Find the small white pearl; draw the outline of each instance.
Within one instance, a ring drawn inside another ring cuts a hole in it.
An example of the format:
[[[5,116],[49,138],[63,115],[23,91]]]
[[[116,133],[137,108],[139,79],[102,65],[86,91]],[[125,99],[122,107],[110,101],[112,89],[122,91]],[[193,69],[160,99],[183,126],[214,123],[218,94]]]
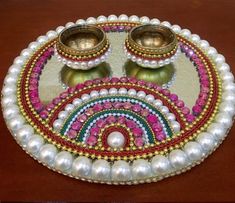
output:
[[[79,156],[81,157],[77,157],[73,162],[72,167],[72,174],[77,177],[86,177],[90,175],[92,165],[92,161],[88,158],[84,156]]]
[[[230,71],[230,67],[227,63],[224,63],[217,65],[217,67],[220,72],[229,71]]]
[[[55,120],[53,123],[53,127],[55,130],[59,130],[62,126],[63,124],[63,120],[59,119]]]
[[[213,135],[216,140],[219,140],[224,138],[225,136],[226,131],[223,125],[219,123],[213,123],[208,127],[207,131]]]
[[[166,115],[168,120],[171,121],[175,121],[176,118],[174,114],[170,113],[169,113]]]
[[[14,105],[9,105],[3,110],[3,114],[4,118],[8,120],[12,118],[19,113],[19,108],[18,106],[13,104]]]
[[[205,153],[208,153],[209,152],[214,148],[215,144],[215,140],[213,136],[209,133],[205,132],[201,133],[197,136],[196,141],[197,139],[197,141],[202,147]]]
[[[33,128],[29,125],[23,125],[22,127],[17,130],[16,134],[16,138],[21,144],[25,144],[33,134],[34,132]]]
[[[28,58],[30,56],[31,52],[31,50],[27,48],[28,49],[24,49],[21,51],[21,55],[26,58]]]
[[[94,66],[95,62],[94,64],[94,61],[89,61],[87,64],[89,68],[90,66],[90,68]]]
[[[235,92],[235,83],[231,82],[230,82],[226,81],[228,82],[223,82],[222,86],[223,90],[227,91],[231,91]]]
[[[82,25],[86,24],[86,21],[83,19],[79,19],[75,22],[77,23],[75,24]]]
[[[128,91],[128,95],[133,96],[137,95],[136,94],[136,90],[134,89],[129,89]]]
[[[174,132],[178,133],[180,130],[180,125],[177,121],[173,121],[171,124],[172,128],[173,128]]]
[[[108,135],[107,140],[108,145],[113,148],[120,148],[124,146],[125,142],[125,138],[122,133],[118,132],[119,131],[115,131],[113,132],[112,132]]]
[[[5,107],[15,104],[17,100],[16,97],[16,95],[12,94],[13,95],[4,96],[1,101],[3,106],[4,107]]]
[[[128,162],[121,160],[117,160],[119,161],[115,161],[112,167],[112,179],[115,181],[127,181],[131,179],[131,168],[129,164],[130,163],[126,163]]]
[[[165,21],[161,22],[162,25],[167,27],[170,28],[171,26],[171,25],[168,21]]]
[[[222,102],[219,107],[220,111],[223,112],[227,113],[231,116],[234,116],[235,114],[235,107],[234,103],[230,102]]]
[[[108,94],[108,90],[106,89],[101,89],[100,91],[100,95],[103,96],[109,95]]]
[[[66,111],[62,111],[58,114],[58,118],[63,120],[68,116],[68,112]]]
[[[97,60],[96,58],[94,62],[95,64],[96,65],[97,65],[101,63],[100,59],[98,57]]]
[[[174,25],[171,27],[174,32],[176,33],[180,33],[181,31],[181,27],[178,25]]]
[[[83,94],[81,97],[82,101],[88,101],[90,99],[90,95],[88,94]]]
[[[141,179],[150,177],[151,173],[151,168],[150,164],[147,160],[141,159],[136,159],[138,160],[134,160],[132,166],[132,173],[133,179]]]
[[[157,107],[161,107],[163,104],[161,100],[157,99],[152,103]]]
[[[163,114],[167,114],[169,111],[168,107],[164,106],[161,106],[160,109]]]
[[[108,21],[113,22],[113,21],[117,21],[118,19],[116,15],[109,15],[108,17]]]
[[[73,101],[73,105],[75,106],[79,106],[82,102],[82,100],[78,98],[75,98]]]
[[[189,142],[186,144],[185,143],[184,149],[185,153],[186,153],[190,160],[195,161],[197,161],[201,159],[203,155],[203,151],[201,145],[196,142],[191,141]]]
[[[117,89],[115,88],[110,88],[109,90],[109,94],[113,95],[117,94]]]
[[[151,102],[155,101],[154,100],[154,96],[150,94],[145,97],[146,101]]]
[[[199,35],[195,34],[192,34],[191,36],[191,40],[196,43],[200,40],[200,39]]]
[[[222,100],[228,102],[230,102],[234,104],[235,102],[235,95],[234,91],[226,91],[222,93]]]
[[[225,82],[234,82],[234,75],[230,72],[222,72],[224,73],[220,73],[222,74],[220,75],[222,80]]]
[[[202,40],[199,42],[199,46],[200,45],[202,49],[206,50],[209,46],[209,44],[206,40]]]
[[[154,156],[151,162],[152,172],[156,175],[162,175],[167,173],[170,172],[171,166],[169,161],[168,158],[162,155],[158,155]]]
[[[139,17],[135,15],[133,15],[129,17],[129,21],[132,22],[139,22]]]
[[[186,153],[181,150],[177,149],[172,151],[171,151],[169,155],[169,159],[172,166],[177,169],[180,169],[188,165],[188,159]]]
[[[76,24],[73,22],[69,22],[67,23],[66,23],[65,27],[68,28],[74,26]]]
[[[98,91],[94,90],[93,89],[90,93],[90,97],[93,98],[100,96],[99,95]]]
[[[231,126],[233,122],[232,123],[232,118],[229,114],[225,113],[218,113],[215,118],[215,120],[219,123],[221,123],[226,129],[230,127],[231,127]]]
[[[111,169],[109,162],[108,162],[105,160],[99,159],[101,160],[97,160],[92,164],[92,168],[91,173],[93,179],[98,180],[106,180],[110,179],[110,175]]]
[[[18,129],[22,127],[25,122],[24,118],[23,117],[19,115],[15,115],[15,117],[14,117],[8,121],[8,124],[10,128],[13,132],[17,131]]]
[[[31,154],[36,156],[38,153],[40,149],[44,143],[44,140],[41,136],[37,135],[32,135],[29,139],[27,144],[27,148],[26,146],[28,152],[31,153]]]
[[[144,91],[138,91],[137,96],[140,98],[145,98],[146,94]]]
[[[28,46],[29,49],[34,50],[38,48],[39,47],[39,43],[37,42],[31,42]]]
[[[57,155],[56,155],[54,163],[55,169],[59,170],[60,171],[64,172],[70,169],[72,165],[73,161],[73,157],[70,152],[64,151],[59,152]]]
[[[55,146],[51,144],[47,144],[43,145],[40,149],[39,154],[39,159],[44,163],[48,165],[52,165],[54,160],[57,153],[57,150]]]
[[[68,112],[72,112],[75,106],[72,104],[68,104],[65,106],[65,110]]]
[[[87,17],[86,23],[89,24],[95,24],[96,23],[96,19],[93,17],[89,17],[88,19]]]
[[[107,21],[107,18],[104,16],[102,15],[98,17],[97,20],[98,23],[103,23]]]
[[[58,34],[63,30],[64,30],[65,27],[63,26],[58,26],[56,29],[56,31]]]
[[[128,16],[124,14],[121,14],[118,18],[119,21],[128,21]]]
[[[150,21],[150,19],[146,16],[142,16],[140,19],[140,23],[144,24],[148,24]]]
[[[213,47],[209,47],[207,51],[207,54],[212,57],[215,57],[213,56],[217,54],[217,50]]]
[[[17,65],[12,65],[11,67],[10,65],[8,72],[9,74],[18,75],[19,74],[21,70],[21,66]]]
[[[37,42],[41,43],[39,44],[43,44],[48,40],[47,36],[40,36],[37,38]]]
[[[160,24],[160,20],[156,19],[158,18],[154,18],[150,20],[150,23],[154,25],[156,25]]]
[[[190,30],[186,29],[182,29],[181,32],[182,35],[187,38],[190,37],[191,33]]]
[[[46,34],[49,39],[53,39],[53,38],[57,37],[57,32],[53,31],[55,30],[51,30],[46,33],[48,34]]]
[[[2,94],[5,96],[6,96],[10,95],[15,94],[16,90],[16,86],[12,84],[10,85],[5,85],[2,90]]]
[[[120,88],[118,92],[120,93],[118,94],[125,95],[127,94],[127,89],[125,88]]]
[[[223,55],[219,54],[217,54],[214,58],[214,59],[216,63],[217,64],[221,64],[225,62],[225,57]]]

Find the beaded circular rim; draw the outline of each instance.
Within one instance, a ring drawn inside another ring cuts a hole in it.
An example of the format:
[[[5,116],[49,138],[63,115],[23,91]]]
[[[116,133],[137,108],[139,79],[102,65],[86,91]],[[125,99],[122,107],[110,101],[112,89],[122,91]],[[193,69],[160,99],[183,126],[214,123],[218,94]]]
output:
[[[51,30],[44,36],[40,36],[36,41],[29,44],[14,61],[4,81],[4,86],[2,90],[2,104],[3,114],[9,129],[18,143],[29,155],[49,168],[65,175],[86,181],[113,184],[133,184],[155,182],[164,178],[185,172],[202,161],[212,152],[216,149],[226,136],[228,131],[232,125],[235,112],[235,90],[234,77],[230,70],[229,65],[225,63],[225,58],[212,47],[205,40],[201,40],[199,36],[191,33],[188,29],[182,29],[177,25],[171,25],[168,21],[161,22],[157,19],[151,20],[147,17],[127,16],[123,14],[118,17],[112,14],[108,17],[100,16],[96,19],[91,17],[86,20],[79,19],[76,24],[95,24],[106,32],[127,32],[135,26],[142,24],[161,24],[172,29],[176,33],[180,49],[195,66],[200,80],[200,93],[193,108],[189,109],[177,95],[164,88],[151,83],[126,77],[97,79],[80,84],[68,89],[46,105],[41,102],[38,93],[38,82],[44,65],[54,53],[54,48],[58,34],[63,30],[63,26],[59,26],[55,31]],[[136,56],[128,55],[134,62],[139,60]],[[65,25],[67,28],[76,25],[70,22]],[[149,63],[147,58],[144,63]]]

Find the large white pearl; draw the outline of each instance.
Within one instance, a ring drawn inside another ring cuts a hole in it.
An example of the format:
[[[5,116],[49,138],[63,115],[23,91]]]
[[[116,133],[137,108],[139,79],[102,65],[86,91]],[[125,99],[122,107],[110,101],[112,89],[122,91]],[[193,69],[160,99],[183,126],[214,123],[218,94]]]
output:
[[[32,135],[28,141],[26,148],[27,148],[28,152],[32,154],[33,155],[37,155],[37,154],[44,143],[44,139],[40,136],[38,135]]]
[[[216,140],[219,140],[224,138],[225,136],[226,131],[224,127],[221,123],[213,123],[208,127],[207,131],[213,135]]]
[[[137,95],[136,94],[136,90],[134,89],[129,89],[128,91],[128,95],[133,96]]]
[[[8,120],[12,118],[19,113],[19,108],[18,106],[13,104],[14,105],[9,105],[3,110],[3,114],[4,118]]]
[[[202,40],[199,42],[199,46],[200,45],[202,49],[206,50],[209,46],[209,45],[208,41],[204,40]]]
[[[154,100],[154,96],[150,94],[145,97],[146,101],[151,102],[155,101]]]
[[[15,84],[13,85],[12,83],[11,85],[7,85],[3,87],[2,92],[3,95],[6,96],[10,95],[15,94],[16,90],[16,85]]]
[[[107,138],[107,142],[110,147],[115,148],[120,148],[124,146],[125,142],[125,138],[122,133],[118,132],[119,131],[115,131],[111,133],[110,133]]]
[[[59,119],[55,120],[53,123],[53,127],[55,130],[59,130],[62,126],[63,124],[63,120]]]
[[[46,144],[42,146],[39,153],[39,159],[44,163],[48,165],[51,165],[53,162],[57,153],[57,150],[55,146],[51,144]]]
[[[102,15],[98,17],[97,20],[98,23],[103,23],[107,21],[107,18],[104,16]]]
[[[10,66],[10,67],[8,71],[9,75],[10,74],[18,75],[20,73],[21,67],[17,65],[14,65]]]
[[[17,130],[16,134],[16,138],[21,144],[25,144],[33,134],[34,133],[34,129],[29,125],[24,125],[19,129]]]
[[[167,114],[169,111],[168,107],[164,106],[161,106],[160,109],[163,114]]]
[[[191,40],[196,43],[200,40],[200,39],[199,35],[195,34],[192,34],[191,36]]]
[[[90,97],[94,98],[99,96],[99,95],[98,91],[94,90],[90,92]]]
[[[166,21],[161,22],[162,25],[167,27],[170,28],[171,26],[170,22]]]
[[[160,24],[160,20],[156,18],[154,18],[150,20],[150,24],[156,25]]]
[[[180,125],[177,121],[173,121],[172,123],[171,121],[171,127],[173,128],[174,132],[178,133],[180,130]]]
[[[195,161],[197,161],[201,159],[203,155],[203,151],[201,145],[196,142],[191,141],[192,142],[188,142],[186,145],[185,143],[184,149],[185,153],[186,153],[190,160]]]
[[[68,104],[65,106],[65,110],[68,112],[72,112],[75,106],[72,104]]]
[[[227,63],[224,63],[217,65],[217,67],[220,72],[229,71],[230,71],[230,67]]]
[[[115,181],[127,181],[131,179],[131,169],[130,165],[126,161],[121,160],[114,162],[114,163],[112,167],[112,179]]]
[[[79,106],[82,102],[82,100],[78,98],[75,98],[72,103],[73,103],[74,106]]]
[[[77,157],[73,162],[72,167],[72,173],[74,176],[81,177],[85,177],[89,176],[91,171],[92,163],[90,159],[84,156],[79,156],[81,157]]]
[[[169,159],[172,166],[177,169],[180,169],[188,165],[188,160],[187,156],[184,151],[177,149],[172,151],[171,151],[169,155]]]
[[[73,156],[69,152],[65,151],[62,151],[60,152],[56,155],[54,163],[55,169],[59,170],[60,171],[64,172],[71,168],[73,160]]]
[[[230,102],[234,104],[235,102],[235,93],[232,91],[226,91],[222,93],[222,100],[228,102]]]
[[[53,30],[51,30],[46,33],[46,34],[49,39],[53,39],[53,38],[57,37],[57,33]]]
[[[68,112],[66,111],[62,111],[58,114],[58,118],[63,120],[64,119],[68,116]]]
[[[219,54],[218,54],[216,55],[215,55],[214,59],[217,64],[220,64],[225,62],[225,57],[223,55]]]
[[[150,22],[150,20],[147,16],[143,16],[140,18],[140,22],[143,24],[146,24]]]
[[[14,132],[20,128],[21,127],[22,127],[25,121],[23,117],[19,115],[16,115],[16,116],[9,120],[8,123],[9,126],[12,131]]]
[[[203,150],[207,153],[211,151],[215,146],[215,140],[213,136],[209,133],[205,132],[201,133],[197,136],[197,138],[196,139],[198,143],[202,146]]]
[[[91,173],[93,179],[99,180],[103,181],[101,180],[106,180],[110,179],[110,174],[111,170],[109,162],[105,161],[107,160],[103,160],[99,159],[101,160],[97,160],[92,164],[92,168]]]
[[[168,173],[170,171],[171,167],[170,163],[168,158],[162,155],[158,155],[154,156],[151,162],[152,172],[156,175],[162,175]]]
[[[219,123],[220,123],[226,128],[227,128],[231,127],[232,123],[232,119],[230,115],[226,113],[218,113],[215,118],[215,120]]]
[[[209,47],[207,50],[207,54],[212,57],[213,57],[217,54],[217,50],[213,47]]]
[[[82,25],[86,24],[86,21],[83,19],[79,19],[75,22],[77,23],[75,24]]]
[[[146,94],[144,91],[138,91],[137,96],[141,98],[145,98]]]
[[[88,101],[90,99],[90,95],[88,94],[83,94],[81,97],[82,101]]]
[[[125,88],[120,88],[118,92],[119,92],[119,94],[123,95],[127,94],[127,89]]]
[[[74,26],[76,24],[73,22],[69,22],[67,23],[66,23],[65,27],[68,28]]]
[[[222,84],[222,88],[226,91],[230,91],[235,92],[235,84],[232,82],[225,82]]]
[[[219,107],[220,111],[223,112],[227,113],[231,116],[234,116],[235,114],[235,107],[234,103],[230,102],[222,102]]]
[[[41,43],[39,44],[43,44],[48,40],[47,36],[40,36],[37,38],[37,42]]]
[[[38,42],[31,42],[28,46],[29,49],[34,50],[38,48],[39,44]]]
[[[141,179],[150,177],[151,173],[151,168],[150,163],[146,160],[142,159],[138,159],[138,160],[133,161],[132,168],[132,173],[133,179]]]
[[[132,22],[139,22],[139,17],[135,15],[133,15],[129,17],[129,21]]]
[[[21,56],[17,56],[14,60],[14,64],[19,65],[23,65],[24,61],[25,61],[25,57]]]
[[[121,14],[118,18],[119,21],[128,21],[128,16],[124,14]]]
[[[109,15],[108,17],[108,21],[117,21],[117,19],[118,19],[116,15]]]
[[[226,82],[234,82],[234,75],[230,72],[226,71],[226,72],[221,73],[221,75],[220,75],[223,81]]]
[[[106,96],[108,94],[108,90],[106,89],[101,89],[100,92],[101,97],[102,96]]]
[[[181,32],[181,33],[183,36],[188,38],[191,34],[190,30],[186,29],[182,29]]]
[[[115,88],[110,88],[109,90],[109,94],[113,95],[117,94],[117,89]]]
[[[170,113],[169,113],[166,115],[168,120],[171,121],[175,121],[176,118],[174,114]]]
[[[17,75],[13,74],[9,74],[5,77],[4,82],[4,84],[7,85],[15,85],[17,81],[17,77],[18,79]]]
[[[89,17],[88,19],[87,17],[86,23],[89,24],[95,24],[96,23],[96,19],[93,17]]]
[[[12,94],[13,95],[4,96],[1,101],[3,106],[3,107],[10,106],[16,103],[17,99],[16,100],[16,95]]]
[[[174,32],[176,33],[180,33],[181,29],[182,28],[178,25],[174,25],[171,27]]]

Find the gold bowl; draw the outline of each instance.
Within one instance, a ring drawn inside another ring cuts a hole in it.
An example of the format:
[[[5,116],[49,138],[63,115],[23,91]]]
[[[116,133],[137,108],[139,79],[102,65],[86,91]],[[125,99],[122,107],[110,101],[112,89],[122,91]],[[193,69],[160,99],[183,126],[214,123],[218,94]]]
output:
[[[179,52],[178,47],[178,43],[176,35],[171,29],[165,26],[161,25],[155,25],[147,24],[145,25],[137,26],[131,30],[125,42],[125,52],[128,58],[139,65],[144,67],[151,68],[157,68],[168,64],[174,61],[176,57]]]
[[[56,45],[56,55],[59,61],[63,62],[66,65],[74,69],[80,69],[85,70],[89,69],[98,65],[106,60],[110,51],[110,45],[106,35],[103,30],[95,26],[91,25],[77,25],[65,29],[61,32],[58,38]]]

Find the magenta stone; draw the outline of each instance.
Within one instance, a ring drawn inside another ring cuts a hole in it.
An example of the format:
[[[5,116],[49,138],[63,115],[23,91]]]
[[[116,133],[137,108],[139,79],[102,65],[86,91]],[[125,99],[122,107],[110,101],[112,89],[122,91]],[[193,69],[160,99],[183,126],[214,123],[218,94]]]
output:
[[[188,107],[184,107],[182,108],[182,112],[184,115],[188,115],[190,113],[190,109]]]
[[[175,102],[176,106],[180,108],[184,107],[185,104],[184,103],[182,100],[179,100]]]
[[[192,122],[194,121],[195,117],[194,115],[190,114],[186,116],[186,120],[191,123]]]
[[[156,139],[160,141],[161,141],[167,138],[166,137],[166,136],[164,132],[162,131],[156,134]]]
[[[92,127],[90,130],[90,135],[93,136],[98,136],[100,129],[101,128],[96,127]]]
[[[89,136],[87,140],[87,144],[91,146],[94,146],[97,142],[97,138],[94,136]]]
[[[139,112],[141,110],[141,106],[138,104],[136,104],[132,106],[133,111],[135,112]]]
[[[109,124],[115,123],[116,122],[116,118],[114,116],[110,116],[106,118],[106,122]]]
[[[87,117],[85,114],[82,114],[78,116],[77,120],[83,123],[84,122],[86,121]]]
[[[96,104],[93,106],[93,110],[96,112],[98,112],[102,110],[103,108],[104,107],[100,104]]]
[[[97,121],[96,124],[99,128],[103,128],[106,124],[106,121],[102,119],[101,119]]]
[[[44,110],[42,111],[41,111],[39,115],[40,115],[41,118],[46,119],[47,118],[49,113],[47,112],[49,111]]]
[[[141,115],[145,117],[149,115],[149,110],[145,109],[142,109],[141,111]]]
[[[134,121],[130,120],[126,120],[126,124],[128,128],[135,128],[136,127],[136,123]]]
[[[74,130],[79,130],[81,128],[82,124],[80,122],[76,121],[71,125],[71,128]]]
[[[178,96],[176,94],[172,94],[169,96],[171,101],[177,101],[178,100]]]
[[[157,122],[158,120],[157,116],[156,116],[152,114],[148,115],[147,118],[148,122],[152,124]]]
[[[105,102],[103,105],[105,109],[111,109],[112,107],[112,103],[110,102]]]
[[[125,124],[126,120],[126,118],[122,116],[118,118],[117,121],[117,122],[121,124]]]
[[[122,107],[122,103],[120,102],[116,102],[114,103],[113,104],[114,108],[118,109]]]
[[[78,133],[74,130],[69,130],[67,134],[67,136],[71,139],[72,139],[76,138],[77,134]]]
[[[84,82],[84,85],[87,86],[87,87],[92,85],[93,84],[92,80],[88,80]]]
[[[129,102],[125,102],[123,105],[124,109],[130,109],[132,106],[133,105]]]
[[[141,137],[143,134],[143,130],[141,128],[135,127],[137,128],[133,128],[132,131],[133,135],[136,137]]]
[[[137,147],[139,147],[143,146],[144,142],[142,138],[141,137],[137,137],[137,139],[136,137],[134,142]]]

